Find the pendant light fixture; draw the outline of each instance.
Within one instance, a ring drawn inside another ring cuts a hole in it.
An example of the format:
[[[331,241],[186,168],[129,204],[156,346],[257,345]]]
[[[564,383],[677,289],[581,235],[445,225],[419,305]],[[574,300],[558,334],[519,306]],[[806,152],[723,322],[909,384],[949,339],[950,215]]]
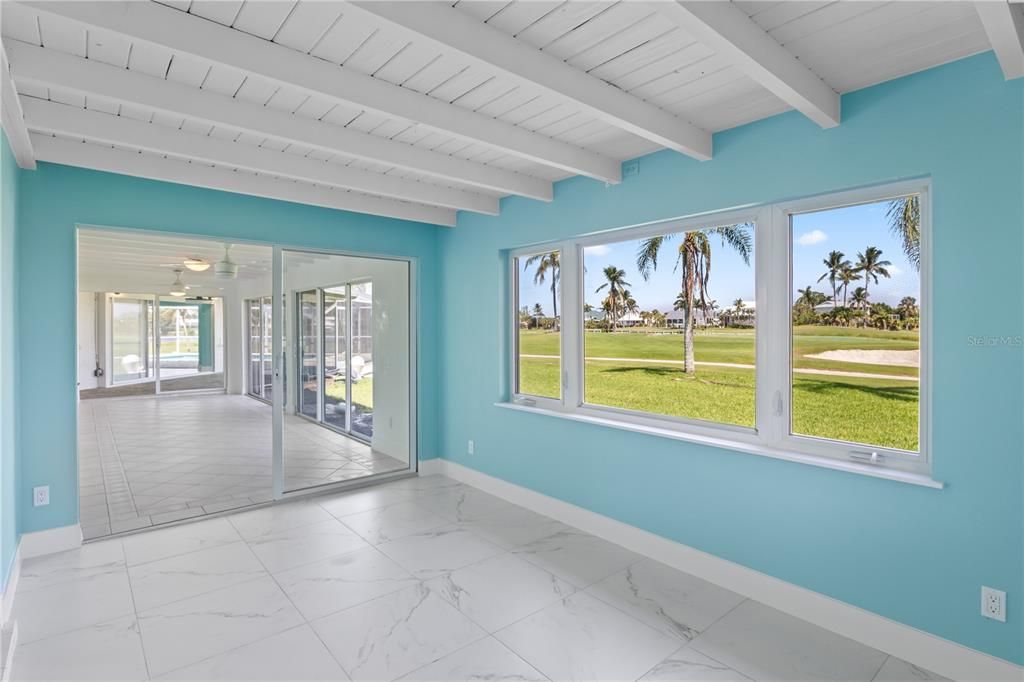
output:
[[[189,257],[184,259],[183,264],[185,267],[192,271],[201,272],[205,271],[210,268],[210,263],[203,258],[195,257]]]

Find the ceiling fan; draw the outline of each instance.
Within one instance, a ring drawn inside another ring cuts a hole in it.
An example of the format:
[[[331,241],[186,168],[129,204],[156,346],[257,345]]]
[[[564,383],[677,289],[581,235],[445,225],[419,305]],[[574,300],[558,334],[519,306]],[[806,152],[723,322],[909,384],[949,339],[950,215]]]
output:
[[[225,251],[223,259],[217,262],[214,266],[214,274],[217,279],[236,279],[238,272],[238,265],[231,259],[230,250],[232,245],[225,242],[224,247]]]

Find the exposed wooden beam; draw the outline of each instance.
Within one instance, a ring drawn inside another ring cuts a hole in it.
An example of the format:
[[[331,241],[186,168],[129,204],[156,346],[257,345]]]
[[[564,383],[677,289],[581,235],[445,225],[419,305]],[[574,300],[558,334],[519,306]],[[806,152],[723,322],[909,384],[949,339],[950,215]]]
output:
[[[118,145],[225,166],[240,168],[261,173],[431,205],[497,215],[499,211],[499,201],[495,198],[367,171],[349,168],[340,164],[318,161],[282,152],[192,133],[128,118],[33,98],[25,98],[23,105],[26,123],[31,130],[82,138],[113,145]]]
[[[0,44],[0,111],[0,121],[5,132],[13,154],[19,166],[24,169],[36,169],[36,164],[28,129],[25,124],[19,96],[12,80],[6,50]]]
[[[42,14],[56,15],[94,27],[119,33],[134,41],[142,41],[265,78],[280,86],[296,89],[304,93],[347,103],[388,116],[412,122],[467,140],[481,143],[534,162],[609,182],[620,182],[622,169],[618,161],[414,91],[326,61],[154,2],[70,2],[66,1],[22,2]]]
[[[449,226],[455,226],[455,211],[409,203],[264,176],[250,175],[223,168],[212,167],[201,163],[192,163],[58,138],[38,133],[29,133],[37,160],[237,193],[412,221]]]
[[[663,146],[703,160],[710,159],[712,154],[712,134],[664,110],[643,101],[485,23],[464,12],[454,9],[450,3],[434,2],[380,1],[347,3],[350,9],[398,28],[421,42],[425,39],[442,50],[458,52],[472,62],[521,84],[571,101],[589,115]]]
[[[976,9],[1007,80],[1024,77],[1024,5],[1008,2],[1004,0],[986,0],[975,3]]]
[[[8,46],[11,62],[11,71],[16,83],[54,86],[88,96],[94,95],[163,112],[286,142],[294,142],[333,154],[341,154],[422,172],[441,179],[460,182],[492,191],[551,201],[552,183],[541,179],[465,160],[365,133],[299,116],[203,90],[60,52],[11,40]]]
[[[678,2],[672,1],[651,4],[661,13],[697,40],[713,50],[740,71],[824,128],[837,126],[840,122],[840,96],[820,78],[753,21],[743,10],[731,2],[712,2],[690,1]]]

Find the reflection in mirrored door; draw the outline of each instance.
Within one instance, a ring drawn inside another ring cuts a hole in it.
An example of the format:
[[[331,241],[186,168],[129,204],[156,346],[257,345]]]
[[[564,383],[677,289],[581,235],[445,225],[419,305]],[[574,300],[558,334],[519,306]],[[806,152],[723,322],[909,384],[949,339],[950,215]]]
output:
[[[284,491],[288,491],[412,469],[414,463],[413,388],[410,292],[410,263],[403,261],[284,250],[282,257],[282,300],[286,303],[281,331],[282,365],[288,374],[299,373],[295,387],[281,377],[285,388],[281,415]]]

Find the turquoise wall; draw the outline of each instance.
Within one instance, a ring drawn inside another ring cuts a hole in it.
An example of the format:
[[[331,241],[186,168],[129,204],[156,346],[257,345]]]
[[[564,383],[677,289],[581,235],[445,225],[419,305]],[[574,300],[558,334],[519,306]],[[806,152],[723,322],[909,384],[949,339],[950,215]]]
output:
[[[16,239],[16,225],[18,213],[18,184],[21,174],[4,132],[0,137],[0,592],[5,586],[18,541],[16,513],[17,477],[16,467],[17,435],[17,401],[15,396],[17,377],[15,320],[16,320],[18,262],[15,257]]]
[[[498,218],[461,213],[457,229],[440,233],[442,454],[448,459],[611,517],[957,642],[1024,664],[1024,530],[1022,526],[1024,351],[1020,346],[971,347],[967,337],[1023,335],[1024,173],[1024,80],[1006,83],[991,52],[844,96],[842,126],[824,131],[798,113],[789,113],[715,135],[715,159],[702,163],[668,151],[641,158],[638,173],[615,187],[579,177],[558,183],[552,204],[508,198]],[[934,412],[934,475],[948,486],[938,490],[494,407],[501,398],[504,297],[499,253],[504,249],[648,221],[922,176],[932,177],[934,216]],[[1002,624],[980,617],[979,598],[982,584],[1007,590],[1009,622]],[[475,456],[466,456],[466,440],[475,439]]]
[[[280,243],[284,245],[417,257],[419,265],[419,449],[421,460],[436,456],[439,417],[436,389],[437,325],[438,321],[436,231],[446,228],[141,179],[42,162],[36,171],[21,174],[17,253],[20,264],[34,264],[18,270],[18,302],[22,313],[18,322],[19,362],[26,378],[19,391],[21,437],[19,522],[22,533],[77,523],[76,420],[76,270],[75,225],[81,223]],[[51,505],[32,508],[29,489],[43,484],[51,486]]]

